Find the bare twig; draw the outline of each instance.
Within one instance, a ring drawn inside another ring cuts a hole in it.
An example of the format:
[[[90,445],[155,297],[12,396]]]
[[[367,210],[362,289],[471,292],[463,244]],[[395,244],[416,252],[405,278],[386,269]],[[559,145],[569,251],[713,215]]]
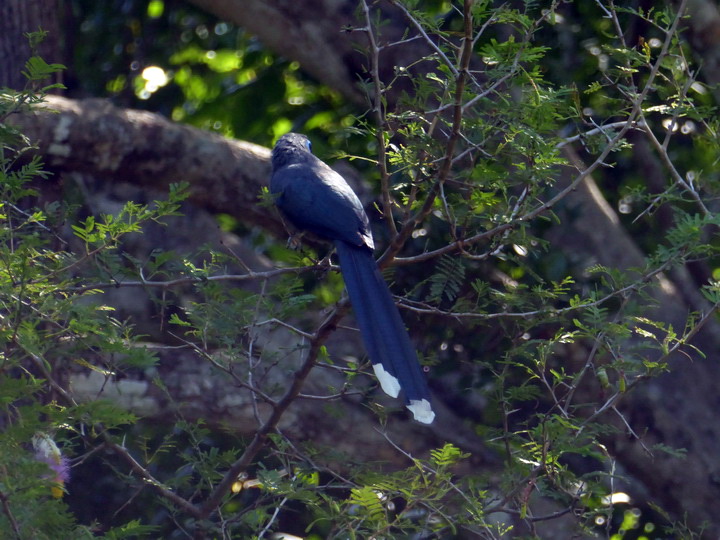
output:
[[[468,76],[468,70],[472,55],[472,25],[471,0],[465,0],[463,14],[463,40],[460,53],[458,70],[452,67],[452,71],[455,76],[455,85],[452,127],[451,132],[446,142],[444,156],[434,183],[420,209],[411,218],[407,219],[403,226],[381,257],[378,262],[381,267],[389,263],[400,250],[415,229],[427,216],[432,210],[437,196],[443,183],[449,178],[452,167],[456,144],[461,135],[464,91]],[[400,7],[406,14],[410,16],[405,7]],[[421,26],[415,20],[414,24]]]
[[[0,491],[0,502],[4,513],[10,523],[15,538],[19,540],[23,538],[19,525],[10,507],[9,498],[5,493]]]
[[[301,266],[303,267],[281,268],[263,272],[255,272],[251,271],[246,274],[227,274],[212,276],[188,276],[165,281],[159,280],[134,280],[110,282],[98,282],[76,287],[67,287],[58,289],[58,291],[65,292],[84,292],[92,290],[96,290],[131,287],[146,287],[166,289],[184,285],[218,281],[242,282],[256,280],[265,280],[286,274],[297,274],[309,270],[316,269],[318,266]]]
[[[365,30],[369,44],[370,71],[373,85],[372,106],[372,111],[375,121],[375,133],[378,155],[377,160],[381,183],[381,195],[383,207],[384,221],[392,237],[397,236],[397,228],[393,217],[392,206],[392,201],[390,193],[390,176],[387,165],[385,131],[386,121],[383,103],[384,88],[379,71],[380,60],[379,55],[381,50],[376,41],[367,0],[363,0],[362,5],[366,26]]]
[[[252,439],[239,459],[235,461],[199,508],[200,514],[204,519],[217,509],[240,473],[247,469],[257,455],[265,446],[268,436],[275,430],[278,423],[287,409],[299,395],[305,380],[314,366],[322,345],[333,331],[339,320],[347,311],[347,307],[341,306],[333,311],[319,327],[309,345],[305,359],[300,367],[293,375],[292,381],[285,393],[277,402],[270,415],[256,432]]]
[[[399,8],[409,22],[418,32],[423,38],[426,43],[438,56],[456,78],[459,76],[459,72],[454,65],[441,49],[437,45],[434,41],[427,33],[423,27],[419,22],[402,3],[395,0],[391,0],[392,4]],[[465,9],[467,14],[469,15],[467,7],[469,2],[465,2]]]

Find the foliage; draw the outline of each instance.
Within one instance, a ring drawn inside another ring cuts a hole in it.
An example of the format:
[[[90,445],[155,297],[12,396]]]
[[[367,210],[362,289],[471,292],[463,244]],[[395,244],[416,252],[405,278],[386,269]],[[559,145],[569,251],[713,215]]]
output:
[[[0,294],[3,347],[0,386],[4,428],[0,438],[0,530],[20,538],[183,536],[252,538],[287,530],[313,538],[500,537],[521,523],[528,537],[538,537],[540,524],[573,513],[578,528],[613,538],[628,538],[635,529],[659,536],[670,518],[657,508],[650,522],[612,502],[620,479],[605,441],[621,431],[638,436],[617,405],[645,380],[667,371],[676,353],[703,355],[687,343],[714,315],[720,300],[718,282],[710,281],[701,288],[709,307],[679,328],[651,313],[661,274],[691,261],[713,263],[718,217],[707,208],[716,191],[717,127],[678,35],[679,17],[668,10],[648,13],[595,4],[595,41],[580,61],[590,83],[569,82],[543,68],[559,61],[551,42],[563,31],[564,2],[526,3],[522,8],[485,2],[396,3],[412,27],[423,27],[429,52],[410,69],[397,69],[392,82],[373,76],[365,82],[374,106],[350,121],[321,109],[334,107],[340,98],[319,87],[301,90],[296,67],[268,62],[269,55],[244,35],[237,51],[216,28],[212,56],[192,34],[161,61],[176,97],[170,116],[236,136],[241,124],[221,115],[223,86],[242,84],[254,97],[279,78],[287,83],[282,92],[263,96],[275,105],[273,126],[250,125],[247,132],[267,137],[293,125],[351,131],[370,141],[390,245],[383,258],[400,264],[392,276],[396,289],[409,291],[402,303],[412,315],[439,321],[424,333],[426,356],[438,373],[461,372],[464,386],[486,402],[481,410],[463,401],[474,430],[483,436],[498,465],[492,474],[473,471],[472,454],[449,442],[420,458],[408,455],[387,429],[386,442],[407,457],[409,467],[390,471],[287,435],[277,427],[291,405],[298,402],[308,373],[316,365],[340,373],[346,382],[316,400],[330,414],[344,414],[332,405],[352,388],[365,365],[343,362],[324,345],[346,311],[334,306],[342,290],[336,275],[317,283],[297,276],[314,258],[269,247],[287,266],[276,272],[229,275],[234,259],[216,251],[196,258],[158,251],[142,262],[123,251],[123,240],[176,214],[187,193],[184,186],[174,186],[166,200],[147,205],[127,202],[118,213],[74,219],[72,246],[58,233],[72,208],[31,204],[48,175],[21,134],[3,122]],[[166,396],[175,424],[158,430],[107,400],[77,402],[65,383],[72,373],[94,371],[112,385],[134,370],[150,371],[157,359],[128,321],[119,320],[99,294],[114,287],[143,287],[157,304],[167,331],[181,346],[248,395],[258,426],[245,441],[207,421],[188,421],[161,379],[152,382]],[[618,268],[598,263],[577,265],[552,247],[558,228],[575,226],[566,201],[592,174],[603,178],[632,159],[633,135],[643,139],[672,181],[658,192],[639,178],[627,178],[608,199],[636,214],[634,227],[647,234],[645,258],[632,268]],[[76,517],[53,491],[64,485],[32,452],[32,439],[40,434],[57,442],[83,489],[92,489],[94,471],[101,470],[118,510],[114,515]],[[42,99],[44,89],[29,85],[27,92],[2,94],[0,119]],[[117,74],[105,86],[110,94],[152,98],[146,84]],[[304,121],[285,106],[297,91],[319,108]],[[642,23],[650,37],[638,48],[623,41],[627,21]],[[361,2],[359,30],[377,37],[378,27],[366,2]],[[660,207],[671,210],[673,224],[658,232],[647,218]],[[34,57],[26,74],[34,84],[55,68]],[[164,16],[165,2],[142,3],[153,21]],[[366,51],[370,65],[382,63],[385,43]],[[260,347],[263,330],[271,332],[282,346]],[[322,323],[313,323],[307,312],[333,307]],[[652,450],[682,457],[683,449],[659,445]],[[538,500],[551,502],[553,513],[535,514]],[[230,288],[232,279],[256,282],[257,288]],[[401,270],[412,265],[423,266],[424,280]],[[394,84],[406,89],[396,102],[387,97]],[[570,147],[582,148],[582,166],[567,152]],[[694,535],[677,522],[667,529]],[[381,423],[388,412],[376,407]]]
[[[178,202],[161,204],[163,211],[142,209],[129,204],[127,214],[116,219],[106,215],[98,227],[105,235],[92,237],[95,248],[78,255],[58,249],[57,218],[61,210],[55,206],[42,210],[27,205],[50,177],[37,156],[27,158],[31,149],[22,134],[4,121],[11,115],[41,102],[45,93],[58,85],[42,86],[42,80],[63,67],[34,56],[28,60],[24,73],[29,83],[21,93],[4,89],[0,106],[3,130],[0,134],[0,218],[1,228],[0,299],[2,306],[0,333],[2,341],[0,391],[3,409],[0,460],[0,495],[3,511],[0,515],[0,529],[6,538],[93,538],[91,528],[77,525],[61,499],[63,486],[68,476],[68,459],[62,456],[53,439],[62,440],[67,449],[81,441],[100,440],[117,427],[135,421],[132,415],[107,403],[78,404],[55,380],[55,371],[71,364],[88,366],[93,355],[123,352],[134,339],[127,325],[110,317],[107,307],[89,304],[85,300],[98,291],[70,292],[77,280],[75,273],[88,266],[99,251],[111,248],[121,236],[137,229],[145,221],[172,214]],[[141,350],[127,357],[146,365],[154,360],[150,354]],[[28,35],[32,45],[43,37],[41,32]],[[142,530],[148,527],[126,525],[124,530]],[[122,537],[121,530],[110,530],[108,535]],[[87,220],[86,231],[93,229],[92,220]],[[119,358],[116,366],[121,367],[126,363]]]
[[[219,21],[188,4],[162,1],[127,0],[98,3],[92,0],[74,0],[71,7],[82,22],[77,26],[81,37],[76,42],[77,74],[87,92],[93,95],[106,95],[127,106],[158,111],[174,119],[226,135],[267,144],[291,128],[325,132],[335,130],[351,121],[350,110],[336,93],[303,75],[298,64],[275,57],[260,45],[254,36],[226,21]],[[97,77],[97,67],[103,71],[103,77]]]

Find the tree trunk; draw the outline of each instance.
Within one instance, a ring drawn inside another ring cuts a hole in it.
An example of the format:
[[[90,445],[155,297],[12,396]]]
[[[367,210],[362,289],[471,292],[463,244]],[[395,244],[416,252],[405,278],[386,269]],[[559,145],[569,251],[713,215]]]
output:
[[[3,0],[0,4],[0,85],[17,90],[24,88],[27,82],[22,73],[25,62],[34,54],[41,56],[47,63],[60,63],[62,58],[60,23],[59,0]],[[38,46],[36,50],[32,50],[29,41],[23,34],[42,30],[48,33],[46,38]],[[61,82],[61,74],[57,73],[49,83]]]

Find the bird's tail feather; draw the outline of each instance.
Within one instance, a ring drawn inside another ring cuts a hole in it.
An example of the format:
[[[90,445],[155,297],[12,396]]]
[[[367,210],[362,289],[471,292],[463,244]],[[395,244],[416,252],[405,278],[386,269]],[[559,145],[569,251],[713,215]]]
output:
[[[391,294],[378,268],[371,251],[364,247],[356,247],[338,240],[336,245],[344,280],[366,348],[381,386],[385,392],[396,398],[400,389],[404,391],[408,406],[417,421],[430,424],[435,418],[431,408],[429,390],[415,351]]]

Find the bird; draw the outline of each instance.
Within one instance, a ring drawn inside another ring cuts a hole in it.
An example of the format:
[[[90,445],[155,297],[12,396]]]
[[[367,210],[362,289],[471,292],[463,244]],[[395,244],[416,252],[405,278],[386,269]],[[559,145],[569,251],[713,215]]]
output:
[[[431,424],[436,416],[432,409],[429,389],[414,348],[394,300],[373,256],[374,244],[368,217],[358,197],[342,176],[312,153],[310,140],[303,134],[287,133],[278,139],[271,153],[272,172],[270,182],[270,192],[282,215],[297,229],[309,231],[334,243],[346,289],[375,375],[384,392],[395,399],[403,390],[407,407],[418,422]]]

